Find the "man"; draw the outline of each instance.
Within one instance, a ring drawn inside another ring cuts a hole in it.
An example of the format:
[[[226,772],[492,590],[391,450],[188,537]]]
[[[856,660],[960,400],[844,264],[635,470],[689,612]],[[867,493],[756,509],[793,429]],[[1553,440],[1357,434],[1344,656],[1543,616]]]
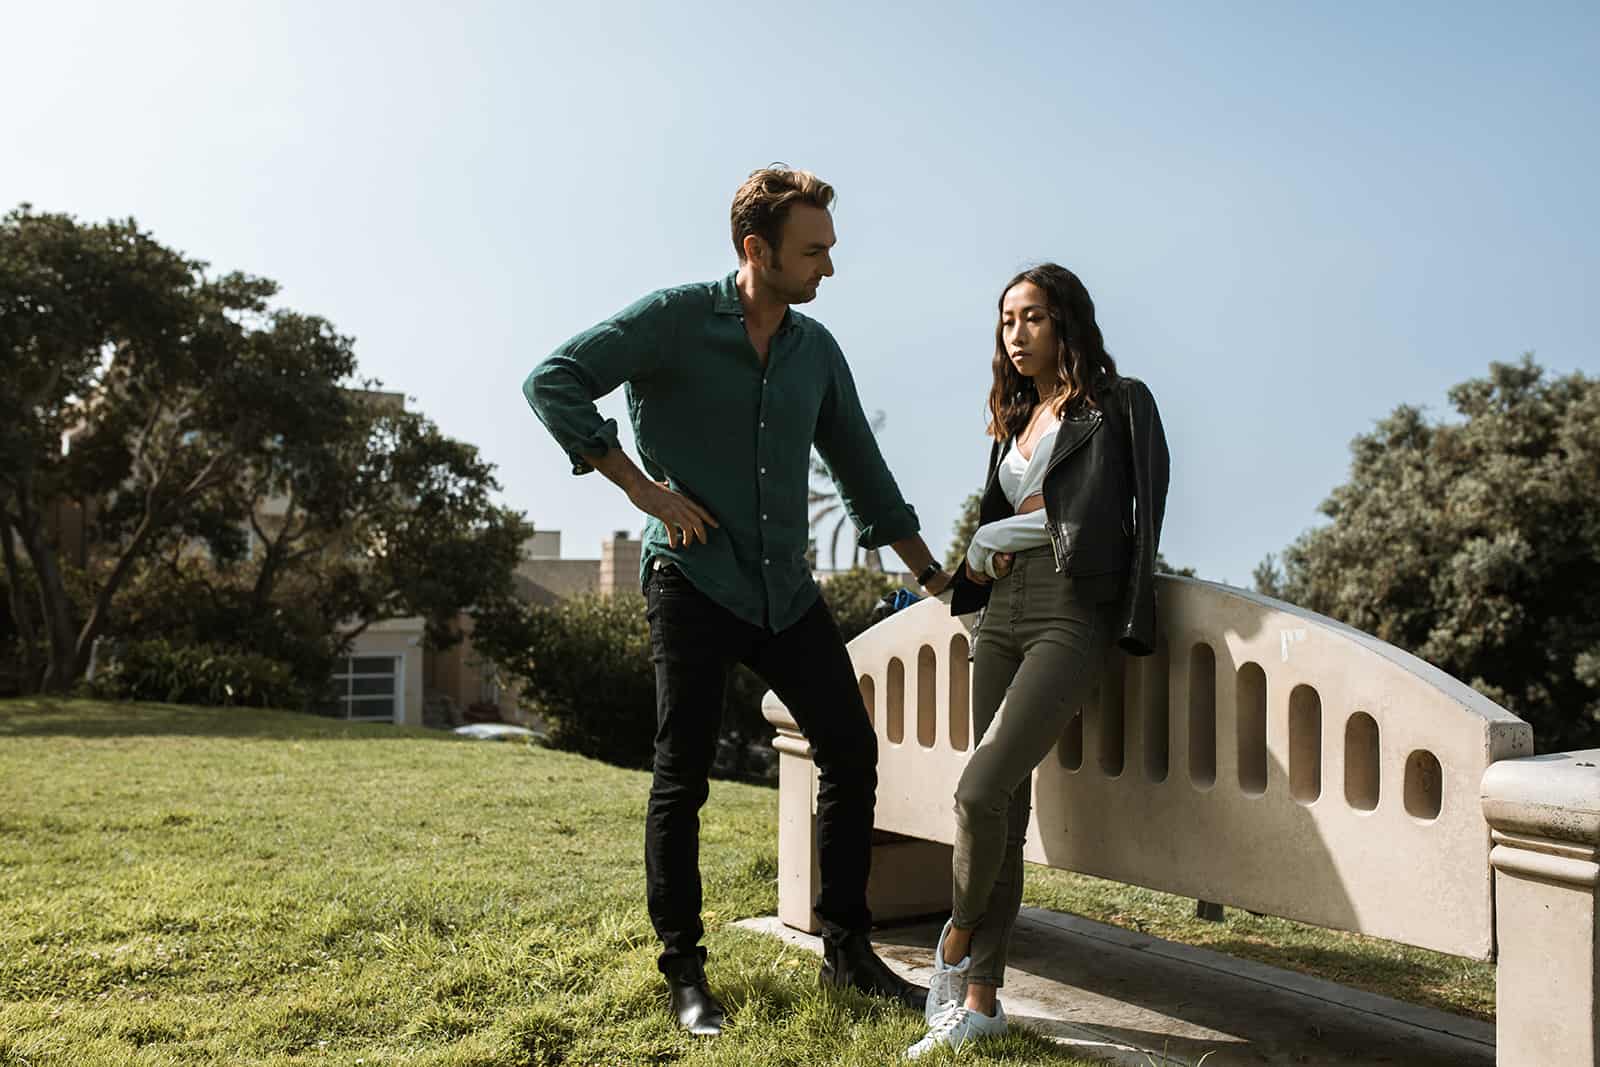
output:
[[[564,344],[530,374],[523,389],[533,409],[582,474],[597,468],[647,514],[641,567],[656,675],[658,725],[646,831],[647,900],[677,1023],[697,1034],[718,1034],[724,1014],[704,978],[697,813],[706,800],[728,669],[737,661],[753,669],[781,698],[813,748],[819,779],[817,807],[820,890],[815,906],[825,934],[821,982],[892,997],[920,1013],[927,992],[900,979],[873,954],[865,896],[876,785],[876,742],[843,641],[807,566],[809,452],[814,444],[831,470],[865,547],[890,544],[931,594],[950,582],[918,533],[918,522],[885,466],[839,347],[824,326],[790,308],[814,299],[822,279],[833,274],[832,188],[811,173],[776,166],[754,172],[735,194],[730,220],[739,269],[719,281],[660,290]],[[621,451],[614,420],[602,420],[593,401],[624,383],[643,472]]]

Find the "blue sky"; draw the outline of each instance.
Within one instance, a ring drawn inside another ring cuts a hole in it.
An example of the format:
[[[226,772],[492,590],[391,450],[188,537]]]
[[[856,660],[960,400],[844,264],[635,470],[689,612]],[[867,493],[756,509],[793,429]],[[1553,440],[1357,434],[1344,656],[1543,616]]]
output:
[[[649,290],[731,270],[727,202],[748,171],[776,159],[815,170],[838,187],[836,273],[809,308],[842,342],[867,406],[888,413],[880,443],[937,552],[984,469],[983,407],[998,287],[1022,265],[1053,258],[1078,272],[1095,297],[1110,351],[1158,396],[1174,458],[1164,552],[1211,578],[1245,584],[1255,563],[1318,521],[1315,507],[1348,472],[1348,441],[1402,401],[1444,412],[1447,386],[1530,349],[1551,371],[1600,373],[1600,210],[1600,8],[1592,4],[862,5],[605,4],[55,3],[5,8],[0,200],[97,219],[132,215],[164,241],[216,264],[278,279],[284,304],[324,315],[356,339],[362,367],[498,464],[505,499],[542,528],[561,528],[567,555],[596,556],[601,536],[641,524],[620,494],[597,475],[575,479],[519,395],[522,376],[558,342]],[[602,409],[622,417],[620,393]]]

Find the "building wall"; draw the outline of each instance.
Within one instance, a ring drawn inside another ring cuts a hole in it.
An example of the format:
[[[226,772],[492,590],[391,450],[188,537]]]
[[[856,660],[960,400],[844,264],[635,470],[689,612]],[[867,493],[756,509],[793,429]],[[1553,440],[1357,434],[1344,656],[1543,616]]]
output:
[[[518,594],[533,604],[552,604],[580,594],[638,595],[641,542],[621,532],[601,544],[599,559],[560,559],[561,531],[538,531],[525,541],[517,570]],[[479,660],[471,643],[471,618],[463,614],[457,621],[466,637],[451,649],[425,652],[424,669],[427,698],[433,702],[448,704],[451,715],[458,719],[469,705],[488,701],[499,705],[501,718],[510,722],[532,723],[532,714],[522,707],[517,686],[498,684],[493,667]]]
[[[423,649],[423,677],[427,700],[444,700],[451,720],[459,720],[466,710],[476,704],[493,703],[498,707],[501,720],[526,724],[529,716],[520,709],[520,694],[515,685],[500,685],[493,665],[478,659],[471,642],[473,619],[463,613],[456,621],[464,636],[462,641],[445,650]]]
[[[561,532],[557,530],[534,531],[523,543],[522,556],[526,559],[559,559],[561,555]]]
[[[517,574],[543,588],[560,599],[584,593],[597,591],[599,587],[600,561],[592,559],[525,559],[518,565]]]
[[[639,572],[642,553],[642,541],[628,537],[625,531],[618,531],[611,540],[602,542],[597,584],[597,591],[603,595],[641,595]]]

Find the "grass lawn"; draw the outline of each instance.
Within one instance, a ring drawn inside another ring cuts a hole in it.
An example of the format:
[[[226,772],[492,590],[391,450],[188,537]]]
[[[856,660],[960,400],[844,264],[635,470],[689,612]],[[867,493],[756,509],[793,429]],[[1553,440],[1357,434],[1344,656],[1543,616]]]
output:
[[[890,1061],[922,1032],[917,1018],[868,999],[817,991],[815,957],[727,926],[734,919],[775,910],[775,792],[715,782],[701,833],[713,985],[734,1014],[724,1039],[696,1043],[670,1027],[642,900],[641,839],[648,776],[524,745],[460,741],[444,734],[278,713],[68,702],[0,701],[0,1065],[337,1064],[876,1064]],[[1230,911],[1225,925],[1195,922],[1192,902],[1098,881],[1034,869],[1028,900],[1486,1018],[1493,1007],[1492,967]],[[965,1064],[1082,1064],[1046,1041],[1018,1031]]]

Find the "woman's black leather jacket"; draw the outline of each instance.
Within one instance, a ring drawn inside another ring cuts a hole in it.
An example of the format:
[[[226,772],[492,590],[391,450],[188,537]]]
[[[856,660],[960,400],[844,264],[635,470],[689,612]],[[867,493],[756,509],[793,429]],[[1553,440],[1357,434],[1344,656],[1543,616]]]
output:
[[[1125,574],[1117,604],[1114,633],[1120,648],[1133,655],[1148,655],[1155,649],[1155,564],[1169,479],[1169,454],[1157,406],[1148,388],[1138,379],[1118,378],[1100,393],[1100,408],[1080,402],[1066,413],[1054,441],[1043,485],[1047,526],[1059,573],[1079,578]],[[982,525],[1015,513],[995,476],[1009,440],[993,444],[978,516]],[[970,613],[987,604],[990,588],[968,580],[964,567],[959,567],[950,605],[954,614]]]

